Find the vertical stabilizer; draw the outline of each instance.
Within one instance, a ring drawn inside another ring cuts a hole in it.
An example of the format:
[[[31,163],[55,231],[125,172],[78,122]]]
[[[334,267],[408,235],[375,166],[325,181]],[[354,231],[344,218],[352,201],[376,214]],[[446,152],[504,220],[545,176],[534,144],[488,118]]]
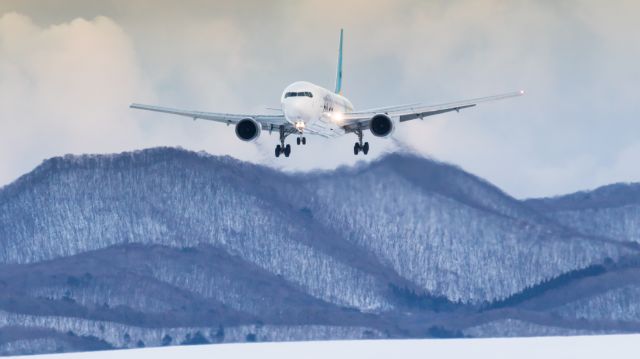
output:
[[[335,89],[335,93],[340,94],[342,93],[342,75],[343,77],[342,68],[343,46],[343,29],[340,30],[339,51],[338,58],[337,71],[336,84]]]

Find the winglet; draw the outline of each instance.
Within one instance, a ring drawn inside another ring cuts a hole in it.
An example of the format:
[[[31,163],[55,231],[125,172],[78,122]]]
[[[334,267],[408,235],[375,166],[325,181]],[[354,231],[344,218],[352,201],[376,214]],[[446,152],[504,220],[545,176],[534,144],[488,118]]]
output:
[[[343,29],[340,30],[339,51],[338,58],[337,73],[336,82],[335,93],[340,94],[341,94],[342,90],[341,91],[342,83],[342,65],[343,43]]]

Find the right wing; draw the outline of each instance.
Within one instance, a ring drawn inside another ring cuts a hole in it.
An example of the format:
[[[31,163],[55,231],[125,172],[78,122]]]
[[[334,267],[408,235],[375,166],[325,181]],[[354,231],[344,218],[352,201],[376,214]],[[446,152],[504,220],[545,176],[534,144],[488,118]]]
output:
[[[219,122],[229,124],[235,124],[246,118],[251,118],[261,124],[262,129],[271,131],[274,130],[279,130],[280,126],[284,126],[286,131],[295,130],[291,124],[285,120],[284,115],[280,114],[268,115],[232,114],[195,111],[183,110],[163,107],[138,104],[135,103],[130,105],[130,108],[157,112],[170,114],[188,117],[194,119],[192,120],[200,119]]]
[[[525,91],[518,91],[509,93],[448,103],[438,105],[420,104],[422,103],[386,107],[371,109],[349,113],[343,115],[343,119],[344,123],[343,128],[348,131],[360,130],[369,128],[369,122],[372,117],[378,114],[385,114],[393,118],[397,118],[402,122],[417,119],[453,111],[458,111],[475,106],[480,103],[499,100],[523,95]]]

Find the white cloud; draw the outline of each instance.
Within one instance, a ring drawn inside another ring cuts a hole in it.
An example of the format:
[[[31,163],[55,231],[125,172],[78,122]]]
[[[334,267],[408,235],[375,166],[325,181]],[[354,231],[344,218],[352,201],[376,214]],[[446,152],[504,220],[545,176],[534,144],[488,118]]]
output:
[[[71,22],[43,29],[35,25],[28,17],[10,12],[0,18],[0,182],[5,183],[30,169],[43,158],[70,152],[82,153],[87,151],[104,152],[123,150],[146,137],[127,110],[128,101],[136,94],[149,94],[140,78],[131,42],[121,28],[109,19],[100,17],[92,21],[78,19]]]
[[[163,71],[155,72],[156,78],[151,80],[140,63],[131,38],[120,25],[105,17],[97,17],[91,21],[80,19],[43,28],[38,26],[27,16],[15,13],[9,13],[0,17],[0,183],[4,184],[29,171],[45,158],[68,153],[108,153],[160,145],[175,145],[222,154],[234,147],[233,155],[244,160],[261,158],[256,146],[239,143],[230,130],[204,122],[193,123],[187,119],[132,111],[128,107],[133,100],[156,104],[158,95],[149,83],[174,83],[176,79],[165,80]],[[241,72],[242,63],[235,61],[232,56],[208,56],[205,37],[199,42],[192,42],[183,48],[176,48],[181,54],[198,59],[168,72],[178,73],[181,81],[177,88],[188,88],[191,94],[200,94],[193,103],[208,103],[207,99],[215,98],[219,103],[232,103],[236,98],[225,88],[225,81],[216,80],[216,73],[206,66],[210,58],[216,58],[225,63],[213,68],[225,67],[229,70]],[[198,34],[213,37],[222,32],[233,32],[232,25],[221,23],[193,26],[191,36]]]

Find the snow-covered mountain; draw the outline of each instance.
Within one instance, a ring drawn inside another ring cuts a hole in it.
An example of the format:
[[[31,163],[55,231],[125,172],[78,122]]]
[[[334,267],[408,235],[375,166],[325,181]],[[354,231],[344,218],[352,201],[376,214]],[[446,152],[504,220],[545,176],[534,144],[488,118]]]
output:
[[[603,333],[640,331],[640,319],[637,296],[640,291],[640,186],[616,185],[590,192],[555,198],[518,201],[492,185],[453,166],[406,154],[391,154],[369,164],[316,173],[286,173],[228,158],[167,147],[114,155],[69,156],[53,158],[0,191],[0,353],[41,352],[216,342],[321,339],[530,335]]]
[[[565,225],[579,230],[583,232],[625,242],[640,243],[640,184],[616,184],[605,186],[589,192],[581,192],[559,197],[529,200],[527,203],[557,221]]]

